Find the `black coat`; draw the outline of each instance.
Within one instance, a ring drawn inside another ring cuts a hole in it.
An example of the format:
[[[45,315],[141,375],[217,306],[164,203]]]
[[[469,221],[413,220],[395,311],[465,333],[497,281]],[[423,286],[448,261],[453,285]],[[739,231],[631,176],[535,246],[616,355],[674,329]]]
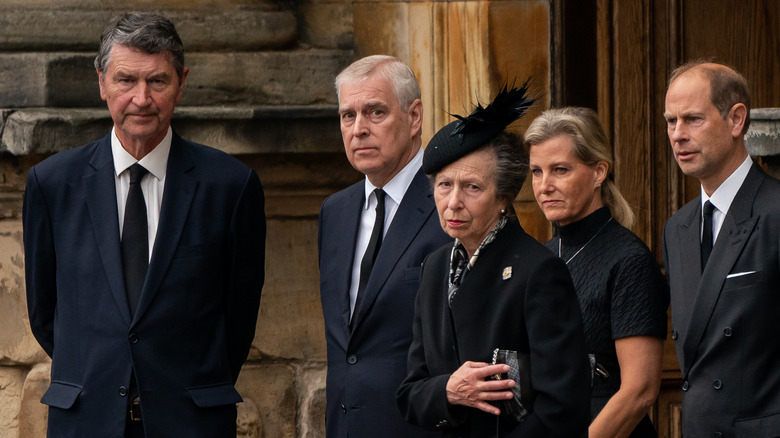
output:
[[[780,315],[780,182],[768,176],[754,163],[726,215],[704,272],[700,268],[700,233],[701,201],[698,197],[684,207],[667,222],[664,233],[664,259],[671,290],[672,333],[683,377],[682,416],[683,435],[687,437],[780,437],[780,325],[777,320]]]
[[[445,389],[449,376],[466,361],[491,362],[493,348],[509,349],[530,354],[532,385],[537,394],[533,413],[521,423],[501,418],[501,437],[576,437],[584,434],[589,423],[591,379],[580,310],[569,273],[564,263],[523,231],[518,223],[510,221],[498,234],[493,242],[484,248],[473,269],[465,277],[450,309],[447,303],[447,292],[451,245],[447,245],[429,256],[424,263],[416,306],[413,341],[409,353],[409,373],[396,394],[399,406],[407,421],[429,428],[439,429],[450,437],[495,437],[497,425],[496,416],[471,408],[447,405]]]

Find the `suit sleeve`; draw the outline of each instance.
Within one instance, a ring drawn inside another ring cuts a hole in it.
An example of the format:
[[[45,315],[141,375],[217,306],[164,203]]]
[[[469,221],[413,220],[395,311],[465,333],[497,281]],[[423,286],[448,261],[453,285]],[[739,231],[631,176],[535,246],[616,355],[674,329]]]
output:
[[[227,349],[234,383],[237,379],[241,368],[248,355],[254,336],[264,278],[266,226],[264,210],[264,196],[262,186],[256,172],[249,170],[243,189],[237,201],[231,220],[230,241],[231,248],[228,270],[226,302]]]
[[[514,437],[578,437],[585,433],[590,420],[590,407],[591,385],[590,366],[588,361],[580,308],[567,267],[558,259],[547,259],[532,273],[527,286],[524,316],[528,333],[532,384],[537,394],[533,411],[509,436]]]
[[[51,357],[53,353],[54,343],[53,326],[57,301],[56,276],[56,261],[50,213],[46,204],[45,198],[38,181],[36,169],[32,168],[29,173],[24,196],[23,218],[26,288],[28,312],[31,329],[33,334],[46,353]]]

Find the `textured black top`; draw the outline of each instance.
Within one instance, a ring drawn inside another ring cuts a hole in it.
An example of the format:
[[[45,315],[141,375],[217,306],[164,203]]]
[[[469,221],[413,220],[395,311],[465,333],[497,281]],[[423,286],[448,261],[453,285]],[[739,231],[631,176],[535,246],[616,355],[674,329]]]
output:
[[[617,392],[620,386],[620,372],[614,340],[632,336],[647,335],[665,339],[667,331],[667,310],[669,303],[669,292],[668,285],[647,246],[635,235],[612,218],[609,207],[602,207],[579,221],[559,228],[560,236],[547,242],[546,246],[561,257],[567,264],[573,280],[582,312],[587,345],[590,353],[595,355],[597,361],[610,375],[606,378],[596,375],[593,383],[592,418],[598,414],[611,396]]]

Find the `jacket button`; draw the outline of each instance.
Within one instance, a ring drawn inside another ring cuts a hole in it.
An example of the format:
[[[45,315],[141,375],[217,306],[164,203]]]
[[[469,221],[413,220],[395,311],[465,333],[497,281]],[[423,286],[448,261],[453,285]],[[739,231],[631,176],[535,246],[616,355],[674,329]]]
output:
[[[450,425],[449,424],[448,420],[442,420],[438,421],[435,427],[439,429],[445,428]]]
[[[714,435],[715,438],[722,438],[723,436],[724,435],[720,432],[715,432]]]
[[[731,327],[727,327],[723,330],[724,336],[728,337],[732,336],[732,329]]]
[[[684,382],[683,380],[682,389],[683,391],[687,391],[689,388],[689,383],[686,379]]]
[[[347,358],[347,360],[348,364],[353,365],[356,363],[357,363],[358,359],[356,355],[352,354],[350,354]]]
[[[347,412],[346,406],[342,404],[341,405],[341,409],[344,414],[348,413]]]
[[[138,337],[135,333],[131,333],[128,338],[130,342],[130,343],[134,344],[138,342],[139,338]]]
[[[722,382],[720,379],[716,379],[713,383],[713,388],[716,390],[718,390],[722,388]]]
[[[673,340],[677,340],[678,338],[678,332],[675,330],[673,330],[671,335]]]
[[[119,388],[119,392],[120,396],[125,397],[127,394],[127,388],[124,386],[120,386]]]

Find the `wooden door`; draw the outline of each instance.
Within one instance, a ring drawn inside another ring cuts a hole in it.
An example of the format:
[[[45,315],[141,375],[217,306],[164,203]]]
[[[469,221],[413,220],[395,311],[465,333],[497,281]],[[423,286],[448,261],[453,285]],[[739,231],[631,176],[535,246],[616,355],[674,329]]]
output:
[[[684,204],[698,196],[700,188],[697,181],[682,174],[674,160],[668,141],[663,117],[666,82],[672,69],[690,59],[707,58],[730,65],[742,73],[749,83],[753,108],[780,106],[780,1],[769,0],[555,0],[553,19],[553,106],[581,105],[596,108],[613,142],[617,183],[637,215],[637,223],[632,230],[652,249],[660,265],[662,261],[661,237],[665,221]],[[680,375],[672,339],[668,337],[665,345],[663,386],[652,413],[660,437],[680,437]]]

